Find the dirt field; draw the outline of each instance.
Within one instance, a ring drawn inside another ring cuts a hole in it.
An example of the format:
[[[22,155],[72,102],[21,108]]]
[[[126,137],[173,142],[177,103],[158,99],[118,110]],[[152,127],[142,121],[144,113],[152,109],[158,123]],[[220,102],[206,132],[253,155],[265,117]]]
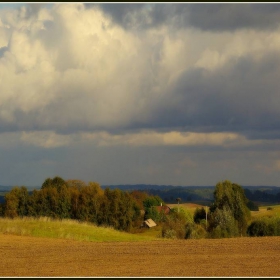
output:
[[[196,240],[135,242],[106,242],[100,243],[29,237],[6,235],[0,234],[0,276],[16,277],[20,276],[47,277],[63,276],[104,277],[119,277],[123,276],[134,277],[173,277],[177,276],[186,277],[195,277],[230,276],[240,277],[244,276],[251,277],[265,277],[280,276],[280,237],[245,238]]]

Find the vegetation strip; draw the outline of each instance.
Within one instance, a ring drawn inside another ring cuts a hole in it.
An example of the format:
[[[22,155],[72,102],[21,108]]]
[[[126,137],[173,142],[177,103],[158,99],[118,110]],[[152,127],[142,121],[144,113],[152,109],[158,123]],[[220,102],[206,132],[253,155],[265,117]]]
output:
[[[4,203],[0,203],[0,214],[3,218],[0,225],[2,232],[24,235],[40,236],[95,241],[104,241],[108,236],[110,240],[134,240],[136,235],[147,238],[189,239],[206,238],[222,238],[248,236],[280,236],[280,217],[274,214],[274,207],[267,207],[267,211],[272,215],[263,216],[252,216],[250,208],[258,211],[259,207],[255,208],[254,203],[247,198],[243,188],[239,185],[228,180],[217,183],[213,195],[214,201],[206,206],[197,207],[193,212],[183,207],[181,197],[176,197],[177,204],[170,208],[159,196],[136,190],[132,191],[122,191],[118,189],[101,188],[99,184],[95,182],[85,183],[79,180],[65,180],[59,177],[54,177],[53,179],[49,178],[44,181],[40,190],[35,190],[29,194],[25,186],[16,187],[6,194]],[[119,236],[109,231],[114,229],[118,231]],[[45,224],[41,223],[42,219],[47,219]],[[49,223],[48,219],[53,219],[54,223]],[[26,228],[22,223],[29,224]],[[13,222],[5,218],[14,219]],[[70,231],[71,226],[75,231]]]

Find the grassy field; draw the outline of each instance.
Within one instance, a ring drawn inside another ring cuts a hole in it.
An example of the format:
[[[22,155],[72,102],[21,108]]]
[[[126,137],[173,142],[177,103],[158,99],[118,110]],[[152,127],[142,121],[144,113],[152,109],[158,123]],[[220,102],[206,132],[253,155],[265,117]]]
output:
[[[280,205],[264,205],[266,206],[261,206],[259,207],[259,211],[251,211],[252,219],[260,218],[265,216],[269,217],[273,217],[276,216],[280,217]],[[183,203],[179,205],[179,207],[181,207],[192,214],[193,215],[196,209],[197,208],[206,207],[204,206],[199,204],[191,203]],[[179,204],[166,204],[171,208],[177,208]]]
[[[272,206],[266,205],[268,206],[263,206],[259,207],[259,211],[251,211],[252,217],[252,219],[260,218],[265,216],[268,217],[280,217],[280,205],[270,205]]]
[[[153,228],[147,229],[138,229],[133,233],[121,232],[109,227],[99,227],[90,223],[80,222],[73,220],[56,220],[46,217],[42,217],[37,219],[29,217],[19,218],[12,219],[4,218],[0,218],[0,233],[25,236],[42,237],[69,239],[80,241],[93,241],[97,242],[110,241],[147,241],[160,239],[162,226],[160,224]],[[270,206],[263,206],[259,207],[259,211],[251,211],[252,216],[252,220],[260,218],[265,216],[270,217],[280,217],[280,205],[274,205]],[[196,208],[200,208],[204,206],[192,203],[184,203],[179,205],[183,209],[193,215]],[[171,208],[177,208],[178,204],[167,204]]]
[[[183,208],[185,211],[189,212],[193,215],[196,209],[197,208],[206,207],[204,206],[199,204],[193,203],[181,203],[183,204],[179,204],[179,208]],[[167,204],[171,209],[173,208],[177,209],[178,208],[178,204]]]
[[[27,217],[21,219],[19,218],[14,219],[0,218],[0,233],[18,235],[25,236],[42,237],[57,238],[70,239],[80,241],[93,241],[97,242],[112,241],[144,241],[155,240],[158,235],[156,231],[158,228],[151,231],[142,232],[141,234],[134,234],[118,231],[108,227],[99,227],[89,223],[83,223],[73,220],[54,220],[50,218],[44,217],[38,219]]]

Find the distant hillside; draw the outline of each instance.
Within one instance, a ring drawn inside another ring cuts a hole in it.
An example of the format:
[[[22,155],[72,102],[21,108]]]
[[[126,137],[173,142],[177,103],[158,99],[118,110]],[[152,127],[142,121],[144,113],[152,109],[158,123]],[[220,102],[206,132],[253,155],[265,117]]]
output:
[[[0,192],[8,192],[13,188],[16,186],[6,186],[0,185]],[[28,191],[33,191],[35,189],[39,189],[42,187],[40,186],[24,186],[26,187]],[[21,187],[21,185],[18,185],[18,187]]]
[[[114,188],[118,188],[122,190],[129,190],[127,191],[136,190],[140,190],[145,191],[149,194],[153,195],[157,195],[163,199],[167,203],[172,203],[176,202],[176,198],[180,197],[183,204],[184,202],[197,201],[212,201],[213,199],[214,186],[182,186],[160,185],[151,185],[139,184],[137,185],[112,185],[107,187],[114,189]]]
[[[122,190],[129,191],[137,190],[144,191],[152,195],[157,195],[163,199],[167,203],[175,203],[177,197],[181,198],[182,203],[193,202],[204,202],[208,204],[210,202],[214,199],[213,195],[215,186],[178,186],[166,185],[144,184],[128,184],[124,185],[105,185],[101,186],[104,190],[107,186],[111,189],[115,189],[117,188]],[[262,203],[262,202],[269,203],[280,203],[280,187],[274,186],[242,186],[245,192],[246,197],[250,200],[255,202]],[[14,186],[0,186],[0,203],[4,203],[4,195],[11,190]],[[40,189],[40,187],[30,187],[26,187],[30,193],[35,189]]]
[[[10,191],[13,187],[14,186],[4,186],[0,185],[0,192],[6,192]]]
[[[181,199],[182,203],[198,201],[210,202],[214,200],[213,194],[216,186],[183,186],[159,185],[133,184],[135,185],[112,185],[102,186],[103,189],[107,187],[111,189],[119,188],[119,189],[128,191],[137,190],[145,191],[150,194],[157,195],[163,199],[167,203],[174,203],[179,196]],[[243,186],[246,195],[249,200],[261,202],[274,202],[272,203],[280,202],[280,187],[272,186]]]

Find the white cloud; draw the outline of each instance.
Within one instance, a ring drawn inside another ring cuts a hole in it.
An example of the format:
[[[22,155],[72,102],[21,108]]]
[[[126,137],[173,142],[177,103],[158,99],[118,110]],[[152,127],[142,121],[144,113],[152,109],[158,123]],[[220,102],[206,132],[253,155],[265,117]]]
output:
[[[90,139],[96,141],[97,145],[104,146],[124,145],[133,146],[207,146],[236,147],[240,147],[265,144],[263,140],[248,140],[243,136],[236,133],[205,133],[183,132],[174,131],[163,133],[156,132],[150,131],[134,133],[119,135],[113,135],[106,132],[82,134],[83,139]],[[269,140],[265,141],[269,142]]]
[[[54,130],[97,129],[109,130],[135,126],[135,124],[149,124],[159,110],[165,110],[171,104],[179,107],[181,100],[174,98],[174,89],[183,72],[198,67],[215,70],[222,67],[234,57],[239,58],[251,54],[261,55],[280,47],[279,30],[263,32],[245,29],[234,33],[228,32],[218,33],[204,32],[189,28],[174,31],[167,26],[163,26],[133,33],[115,24],[97,8],[85,9],[82,3],[70,3],[68,4],[56,4],[50,9],[42,8],[35,14],[28,16],[26,7],[1,13],[0,44],[9,48],[0,58],[0,98],[1,116],[4,123],[24,130],[33,126],[39,129]],[[26,114],[25,118],[18,116],[18,110]]]
[[[56,155],[61,161],[61,167],[65,172],[78,170],[89,177],[90,162],[97,168],[103,159],[103,170],[111,163],[111,174],[123,178],[121,164],[118,171],[113,171],[116,159],[111,161],[111,152],[121,157],[128,146],[136,153],[123,158],[123,162],[134,162],[133,178],[141,174],[143,180],[158,179],[172,181],[169,171],[183,182],[187,175],[196,180],[205,180],[201,175],[200,168],[215,181],[215,176],[234,172],[238,182],[240,161],[243,171],[256,159],[259,169],[253,163],[250,170],[260,178],[263,170],[275,174],[279,167],[278,159],[267,153],[268,165],[261,162],[265,154],[264,149],[276,151],[279,146],[278,134],[279,124],[279,55],[280,41],[279,28],[267,29],[225,28],[223,32],[197,29],[188,24],[177,29],[170,25],[172,18],[165,22],[158,19],[161,24],[140,29],[141,24],[135,28],[130,25],[139,24],[139,20],[134,21],[133,16],[139,16],[136,9],[131,15],[129,29],[118,25],[98,7],[85,9],[82,3],[56,4],[48,9],[39,6],[31,11],[24,6],[17,10],[0,9],[0,148],[4,151],[20,146],[32,151],[53,154],[53,158],[42,158],[42,165],[55,167]],[[64,161],[56,152],[64,147],[78,157],[82,148],[87,161],[81,168]],[[240,158],[231,161],[221,155],[223,151],[238,151],[241,156],[248,156],[248,149],[257,153],[258,149],[262,149],[263,155],[244,160]],[[220,150],[220,160],[213,159],[213,154],[205,161],[203,156],[193,153],[198,150]],[[154,151],[158,158],[138,165],[137,159],[141,154],[143,162],[150,156],[149,152]],[[171,150],[193,151],[192,155],[172,154]],[[255,129],[260,140],[246,138]],[[163,164],[161,154],[163,150],[168,152]],[[108,173],[99,169],[102,174],[106,180]],[[190,171],[184,176],[184,168]],[[94,150],[89,154],[88,146]],[[141,164],[142,172],[137,170]],[[108,160],[104,159],[105,150]],[[151,176],[146,179],[147,171]],[[151,25],[155,22],[150,18]]]
[[[70,143],[71,139],[69,136],[65,135],[58,135],[55,133],[51,131],[46,131],[42,132],[22,132],[20,138],[21,141],[28,144],[45,148],[54,148],[64,146],[68,146]]]

